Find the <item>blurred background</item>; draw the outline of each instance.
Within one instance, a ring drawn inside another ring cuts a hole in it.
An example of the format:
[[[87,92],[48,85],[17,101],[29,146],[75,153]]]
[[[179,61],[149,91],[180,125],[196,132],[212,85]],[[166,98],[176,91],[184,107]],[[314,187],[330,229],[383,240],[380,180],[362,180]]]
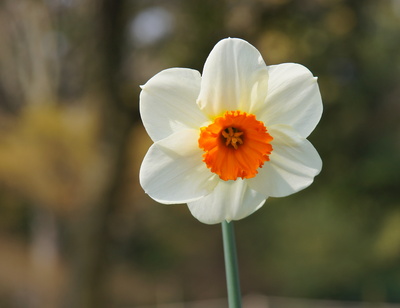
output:
[[[297,62],[306,66],[318,77],[324,104],[324,115],[319,125],[309,138],[321,155],[324,165],[322,172],[308,189],[287,198],[271,199],[255,214],[235,224],[242,289],[247,307],[292,308],[305,307],[399,307],[400,295],[400,4],[398,0],[366,1],[322,0],[206,0],[196,1],[174,0],[0,0],[0,307],[12,308],[93,307],[226,307],[226,290],[220,225],[203,225],[193,218],[185,205],[169,206],[157,204],[144,194],[138,182],[140,163],[151,143],[142,125],[138,110],[139,86],[161,70],[171,67],[189,67],[200,71],[212,47],[223,37],[241,37],[257,47],[267,63]]]

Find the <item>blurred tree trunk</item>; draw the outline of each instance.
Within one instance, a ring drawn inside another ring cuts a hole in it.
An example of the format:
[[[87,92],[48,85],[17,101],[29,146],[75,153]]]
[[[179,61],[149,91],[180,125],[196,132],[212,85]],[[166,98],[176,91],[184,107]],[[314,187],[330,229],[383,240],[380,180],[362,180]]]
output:
[[[94,20],[91,24],[94,28],[88,31],[93,33],[90,52],[94,53],[87,58],[94,62],[87,65],[95,65],[93,77],[97,90],[101,92],[104,103],[101,107],[102,113],[102,128],[99,144],[108,165],[103,176],[108,179],[104,184],[99,195],[80,214],[76,221],[71,224],[71,248],[72,262],[71,279],[66,301],[67,307],[97,308],[109,307],[105,285],[107,278],[107,248],[110,238],[109,232],[107,228],[108,222],[116,206],[121,182],[123,177],[126,160],[125,156],[130,132],[136,118],[132,111],[125,107],[118,88],[118,71],[121,64],[124,33],[124,1],[103,0],[91,2],[92,6],[97,10],[93,16]]]

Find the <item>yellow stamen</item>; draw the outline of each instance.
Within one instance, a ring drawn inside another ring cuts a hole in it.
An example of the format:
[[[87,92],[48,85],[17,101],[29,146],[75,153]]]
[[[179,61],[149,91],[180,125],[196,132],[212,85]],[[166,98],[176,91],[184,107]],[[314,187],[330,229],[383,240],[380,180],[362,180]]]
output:
[[[232,145],[236,150],[238,147],[237,143],[242,144],[243,144],[243,141],[241,137],[243,134],[243,132],[239,131],[237,128],[229,127],[227,128],[221,132],[222,135],[225,139],[226,140],[225,145],[227,146]]]

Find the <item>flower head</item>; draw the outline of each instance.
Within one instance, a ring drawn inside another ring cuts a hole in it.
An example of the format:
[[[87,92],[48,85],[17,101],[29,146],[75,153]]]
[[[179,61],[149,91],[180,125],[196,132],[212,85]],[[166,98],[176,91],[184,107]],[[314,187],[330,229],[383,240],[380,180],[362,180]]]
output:
[[[249,215],[261,207],[269,196],[274,197],[286,196],[308,187],[321,169],[322,162],[316,150],[307,139],[319,121],[322,113],[322,102],[316,78],[302,65],[290,63],[266,66],[258,50],[244,40],[230,38],[219,41],[206,60],[202,76],[195,70],[180,68],[167,69],[152,77],[142,88],[140,99],[140,112],[145,127],[154,144],[149,149],[143,161],[140,172],[140,182],[145,191],[156,201],[167,204],[187,203],[192,214],[200,221],[210,224],[241,219]]]

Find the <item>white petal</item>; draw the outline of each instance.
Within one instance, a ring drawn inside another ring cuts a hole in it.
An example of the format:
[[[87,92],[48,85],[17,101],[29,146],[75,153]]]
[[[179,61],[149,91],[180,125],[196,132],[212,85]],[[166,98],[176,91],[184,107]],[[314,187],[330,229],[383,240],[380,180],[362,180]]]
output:
[[[200,89],[201,76],[198,71],[189,69],[177,68],[173,68],[162,71],[150,79],[142,88],[140,96],[140,111],[143,123],[149,135],[154,142],[162,139],[179,130],[189,128],[199,128],[208,120],[200,110],[196,102]]]
[[[210,193],[218,182],[217,176],[210,171],[202,160],[203,151],[198,146],[198,140],[199,134],[198,130],[187,129],[175,133],[166,138],[155,143],[151,146],[144,159],[140,171],[140,183],[147,194],[155,200],[161,203],[169,204],[176,203],[186,203],[190,201],[196,200]]]
[[[267,98],[263,108],[257,113],[257,119],[263,121],[267,127],[276,124],[285,124],[293,127],[305,138],[311,133],[321,118],[322,112],[322,102],[317,80],[307,68],[299,64],[288,63],[284,64],[269,66],[269,81]]]
[[[255,178],[248,179],[249,186],[259,192],[274,197],[281,197],[289,195],[308,187],[312,183],[314,178],[320,171],[322,167],[322,161],[318,153],[310,142],[296,133],[291,127],[280,125],[269,127],[269,132],[273,138],[272,144],[273,150],[270,156],[270,161],[266,161]]]
[[[239,110],[252,113],[260,107],[258,105],[263,104],[267,93],[268,83],[268,70],[258,50],[244,40],[228,38],[220,41],[213,49],[207,59],[204,67],[198,103],[201,109],[211,117],[220,116],[226,111]]]
[[[224,181],[220,180],[212,193],[196,201],[190,202],[189,201],[188,206],[193,216],[203,223],[210,224],[214,224],[219,223],[225,220],[229,221],[241,219],[251,214],[261,207],[267,198],[265,195],[257,192],[248,187],[246,180],[238,179],[235,181]]]

